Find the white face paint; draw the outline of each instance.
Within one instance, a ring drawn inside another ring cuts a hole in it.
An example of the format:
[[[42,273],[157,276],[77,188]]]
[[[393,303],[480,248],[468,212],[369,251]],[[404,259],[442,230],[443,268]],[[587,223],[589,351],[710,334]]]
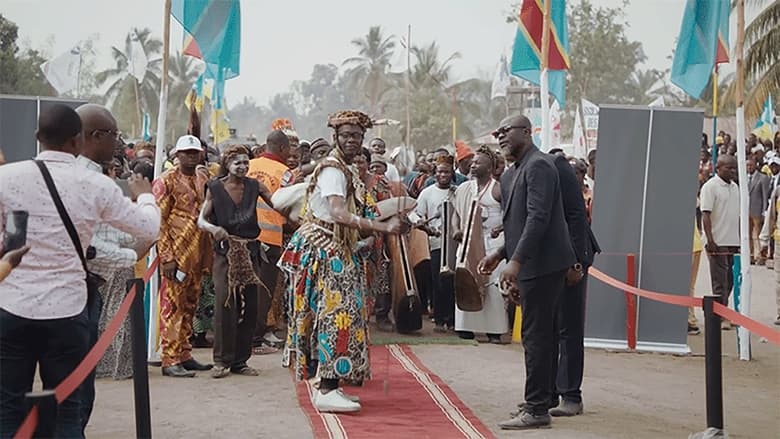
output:
[[[234,157],[228,164],[228,170],[230,174],[239,177],[243,177],[247,174],[249,166],[249,156],[245,154],[239,154]]]

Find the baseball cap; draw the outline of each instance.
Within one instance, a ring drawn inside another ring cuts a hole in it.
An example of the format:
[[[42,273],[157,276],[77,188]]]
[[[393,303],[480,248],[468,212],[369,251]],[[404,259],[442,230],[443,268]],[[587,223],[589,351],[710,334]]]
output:
[[[176,145],[174,149],[174,153],[185,151],[203,151],[200,140],[196,137],[191,135],[184,135],[177,140]]]

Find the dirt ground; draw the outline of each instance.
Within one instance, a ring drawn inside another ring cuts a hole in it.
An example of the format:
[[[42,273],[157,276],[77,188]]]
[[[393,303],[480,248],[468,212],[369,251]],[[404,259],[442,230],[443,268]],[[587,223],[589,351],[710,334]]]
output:
[[[518,345],[418,345],[413,350],[431,370],[442,378],[499,438],[682,438],[705,427],[705,401],[703,339],[702,335],[689,337],[692,355],[681,357],[668,355],[613,352],[587,350],[584,389],[585,415],[573,418],[555,419],[552,429],[522,432],[505,432],[495,427],[522,398],[524,377],[522,350]],[[162,378],[159,368],[150,368],[153,434],[159,438],[308,438],[313,436],[305,416],[298,406],[290,373],[279,366],[280,354],[253,357],[249,364],[262,370],[261,377],[232,376],[219,380],[211,379],[206,372],[193,379]],[[744,362],[737,359],[734,331],[724,332],[723,363],[725,424],[731,438],[778,438],[780,434],[780,348],[753,337],[754,361]],[[96,406],[87,433],[90,438],[134,438],[132,381],[98,380]],[[753,317],[770,326],[775,317],[774,273],[757,266],[754,270]],[[696,295],[705,294],[709,288],[706,260],[702,260]],[[210,360],[210,350],[197,350],[196,357],[204,362]],[[375,379],[383,379],[380,371],[374,371]]]

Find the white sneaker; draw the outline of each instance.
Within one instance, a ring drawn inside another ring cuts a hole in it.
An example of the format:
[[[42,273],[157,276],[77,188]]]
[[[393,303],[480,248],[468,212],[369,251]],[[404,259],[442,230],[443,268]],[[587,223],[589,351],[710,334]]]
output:
[[[283,340],[278,338],[274,333],[269,331],[263,336],[264,340],[270,343],[274,344],[283,342]]]
[[[360,411],[361,407],[359,403],[351,401],[344,396],[342,392],[335,390],[324,394],[320,391],[316,392],[313,403],[314,407],[320,412],[344,413]]]
[[[348,400],[359,404],[361,401],[359,396],[348,394],[344,392],[342,388],[340,388],[336,390],[336,391],[340,392],[344,398],[348,399]]]

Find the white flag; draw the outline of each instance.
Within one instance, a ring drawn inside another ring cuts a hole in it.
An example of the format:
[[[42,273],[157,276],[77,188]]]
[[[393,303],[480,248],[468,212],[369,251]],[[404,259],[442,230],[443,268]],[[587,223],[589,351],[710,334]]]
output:
[[[143,47],[136,32],[132,31],[130,35],[130,51],[128,54],[128,64],[127,69],[129,74],[136,78],[137,82],[141,83],[146,73],[148,63],[148,59]]]
[[[553,148],[558,147],[561,143],[561,114],[560,107],[557,100],[554,100],[550,108],[550,125],[551,129],[550,142],[549,148]]]
[[[505,55],[502,55],[497,67],[497,69],[491,87],[491,100],[500,97],[506,97],[508,88],[510,84],[510,76],[508,68],[507,59]]]
[[[650,103],[647,105],[650,107],[665,107],[665,104],[663,96],[660,96],[654,100]]]
[[[579,106],[577,106],[575,114],[575,118],[573,132],[572,136],[573,150],[573,156],[580,158],[585,158],[587,153],[586,141],[582,125],[580,111]]]
[[[79,79],[81,58],[79,47],[75,47],[69,51],[62,54],[55,58],[43,63],[40,67],[44,75],[49,82],[60,95],[68,92],[77,88]]]

